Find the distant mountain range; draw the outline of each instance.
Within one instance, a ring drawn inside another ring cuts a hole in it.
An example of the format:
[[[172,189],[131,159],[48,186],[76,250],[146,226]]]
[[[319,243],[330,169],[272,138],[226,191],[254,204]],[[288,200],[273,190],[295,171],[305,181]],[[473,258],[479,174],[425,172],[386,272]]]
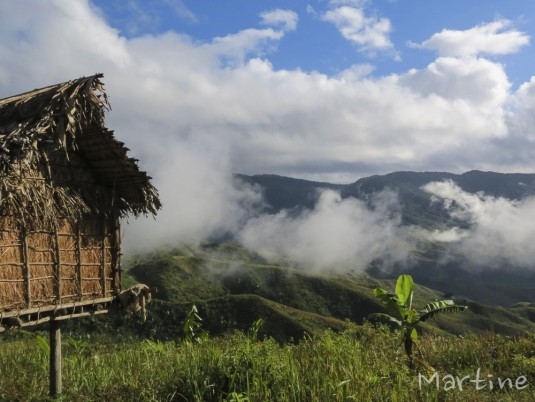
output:
[[[474,170],[461,174],[455,174],[444,172],[396,172],[384,175],[376,175],[360,179],[350,184],[335,184],[298,179],[275,175],[236,175],[237,178],[247,183],[260,186],[267,204],[265,212],[275,213],[284,209],[288,210],[308,208],[313,208],[316,201],[318,189],[330,189],[339,191],[343,198],[352,197],[362,200],[368,200],[371,195],[389,189],[397,191],[402,208],[403,222],[407,224],[416,224],[430,228],[439,227],[451,219],[446,210],[435,203],[431,203],[431,195],[420,188],[427,183],[448,180],[452,180],[463,190],[470,193],[483,192],[488,195],[510,199],[519,199],[531,195],[535,195],[535,174],[508,174],[478,171]]]
[[[350,184],[335,184],[298,179],[274,175],[235,175],[238,180],[261,187],[266,203],[264,213],[276,213],[282,210],[292,211],[297,214],[305,209],[313,209],[318,197],[318,189],[330,189],[338,191],[343,198],[352,197],[368,202],[373,195],[387,189],[395,191],[398,195],[403,225],[415,225],[427,229],[443,229],[451,227],[467,227],[470,223],[452,218],[442,203],[432,202],[432,195],[420,188],[428,183],[451,180],[464,191],[470,193],[482,192],[489,196],[502,197],[511,200],[518,200],[535,194],[535,174],[507,174],[491,172],[470,171],[463,174],[455,174],[444,172],[398,172],[367,177]],[[383,270],[380,265],[371,265],[367,272],[377,278],[392,278],[401,272],[411,273],[416,281],[437,290],[470,298],[489,304],[509,305],[522,301],[535,301],[535,270],[531,269],[506,266],[490,269],[475,266],[467,261],[459,259],[439,264],[438,259],[447,245],[430,242],[413,254],[410,268],[401,266]]]

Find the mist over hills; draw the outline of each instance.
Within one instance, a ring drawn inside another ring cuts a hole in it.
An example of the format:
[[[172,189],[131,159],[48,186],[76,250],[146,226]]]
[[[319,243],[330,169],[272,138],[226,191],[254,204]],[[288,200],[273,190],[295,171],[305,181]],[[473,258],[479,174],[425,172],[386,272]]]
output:
[[[492,331],[510,335],[531,333],[535,327],[535,248],[531,246],[535,233],[535,174],[505,174],[473,171],[459,175],[441,172],[400,172],[364,178],[350,184],[332,184],[273,175],[235,176],[240,186],[263,201],[247,211],[248,215],[234,231],[215,240],[188,245],[178,242],[167,249],[154,249],[148,253],[129,256],[123,278],[127,283],[142,282],[159,289],[147,331],[157,330],[172,337],[178,331],[188,309],[195,303],[210,333],[217,334],[236,328],[246,330],[258,317],[267,322],[264,334],[280,340],[300,338],[326,328],[343,329],[347,320],[362,324],[369,313],[384,311],[372,294],[375,286],[393,289],[397,276],[402,273],[412,274],[417,286],[416,303],[447,297],[469,306],[469,312],[437,319],[425,330],[458,334]]]
[[[535,204],[532,205],[535,193],[535,174],[507,174],[491,172],[471,171],[463,174],[455,174],[444,172],[400,172],[363,178],[351,184],[335,184],[303,180],[274,175],[236,176],[239,180],[261,189],[265,202],[263,213],[272,216],[309,216],[317,208],[322,192],[333,191],[340,195],[340,203],[352,199],[360,201],[372,211],[383,208],[377,201],[378,194],[390,193],[395,199],[381,213],[389,218],[398,219],[391,227],[375,234],[370,226],[370,236],[376,244],[384,241],[384,249],[393,249],[392,238],[416,238],[405,258],[395,259],[386,264],[381,255],[371,258],[364,269],[376,278],[391,278],[402,272],[411,273],[418,282],[435,289],[492,304],[509,305],[523,301],[535,301],[535,256],[530,245],[533,233],[531,218],[535,218]],[[392,227],[400,232],[392,235]],[[273,223],[264,219],[261,223]]]

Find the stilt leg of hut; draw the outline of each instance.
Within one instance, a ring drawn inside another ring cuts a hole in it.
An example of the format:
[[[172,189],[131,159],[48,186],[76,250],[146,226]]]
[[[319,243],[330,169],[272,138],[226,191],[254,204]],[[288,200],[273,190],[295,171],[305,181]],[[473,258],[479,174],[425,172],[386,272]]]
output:
[[[61,361],[62,363],[61,344],[61,322],[53,319],[50,322],[50,374],[50,396],[58,396],[62,391],[62,368]]]

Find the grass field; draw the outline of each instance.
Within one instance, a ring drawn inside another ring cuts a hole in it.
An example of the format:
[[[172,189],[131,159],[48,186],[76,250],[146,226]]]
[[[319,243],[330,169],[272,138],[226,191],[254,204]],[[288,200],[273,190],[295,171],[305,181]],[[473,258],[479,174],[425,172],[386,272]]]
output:
[[[400,334],[381,327],[374,327],[364,321],[368,314],[384,310],[372,293],[375,286],[393,289],[395,280],[378,280],[362,274],[314,274],[286,267],[279,263],[266,261],[234,244],[223,244],[198,250],[176,249],[143,256],[133,260],[123,275],[123,288],[140,281],[160,289],[150,306],[147,321],[115,314],[67,321],[63,329],[63,393],[59,401],[210,401],[258,402],[401,401],[450,401],[469,402],[500,401],[535,402],[535,304],[521,303],[505,308],[463,300],[471,308],[461,314],[445,315],[422,324],[415,369],[409,369]],[[28,331],[15,330],[0,334],[0,401],[48,401],[48,349],[45,326]],[[197,307],[209,337],[185,342],[183,325],[193,302]],[[419,285],[415,293],[415,305],[442,297],[442,293]],[[251,325],[261,317],[264,326],[253,332]]]
[[[307,338],[294,342],[278,343],[272,337],[257,341],[249,334],[236,331],[221,337],[211,337],[199,343],[183,341],[179,339],[164,342],[137,338],[119,332],[90,338],[64,335],[63,377],[64,391],[61,400],[70,401],[283,401],[293,402],[326,401],[535,401],[535,335],[516,338],[490,334],[463,337],[428,335],[421,337],[416,369],[409,371],[398,335],[380,327],[349,325],[343,332],[324,331],[312,338]],[[48,388],[48,365],[46,349],[33,332],[1,336],[0,341],[0,401],[46,401]],[[486,385],[478,391],[475,384],[465,379],[462,390],[448,382],[449,376],[474,378],[478,369]],[[439,387],[435,382],[418,384],[419,374],[429,379],[436,371],[440,379]],[[511,378],[513,387],[498,388],[497,378]],[[516,389],[515,382],[520,376],[524,389]],[[489,389],[489,379],[494,380],[494,389]]]

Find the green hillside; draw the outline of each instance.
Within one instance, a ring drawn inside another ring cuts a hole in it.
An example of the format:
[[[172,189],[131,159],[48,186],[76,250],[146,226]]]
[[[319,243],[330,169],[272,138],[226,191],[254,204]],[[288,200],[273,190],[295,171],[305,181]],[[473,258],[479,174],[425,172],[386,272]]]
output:
[[[124,275],[125,280],[141,282],[157,288],[156,301],[151,308],[153,313],[152,325],[165,328],[162,332],[177,333],[187,311],[194,302],[204,320],[204,328],[214,335],[235,329],[247,329],[258,317],[269,323],[264,329],[266,334],[280,340],[291,338],[298,339],[306,333],[311,334],[326,328],[341,329],[347,320],[361,324],[370,313],[385,311],[373,296],[373,289],[377,286],[393,289],[396,282],[392,279],[374,279],[365,273],[351,274],[315,274],[270,263],[236,244],[226,243],[220,245],[208,243],[198,249],[179,248],[132,258]],[[458,300],[470,306],[470,312],[440,318],[422,328],[434,332],[444,331],[456,334],[495,332],[511,335],[528,333],[535,330],[535,308],[533,304],[521,303],[509,308],[485,305],[471,300]],[[423,306],[426,302],[443,297],[443,293],[418,285],[415,296],[415,304]],[[165,322],[160,322],[166,315]]]

